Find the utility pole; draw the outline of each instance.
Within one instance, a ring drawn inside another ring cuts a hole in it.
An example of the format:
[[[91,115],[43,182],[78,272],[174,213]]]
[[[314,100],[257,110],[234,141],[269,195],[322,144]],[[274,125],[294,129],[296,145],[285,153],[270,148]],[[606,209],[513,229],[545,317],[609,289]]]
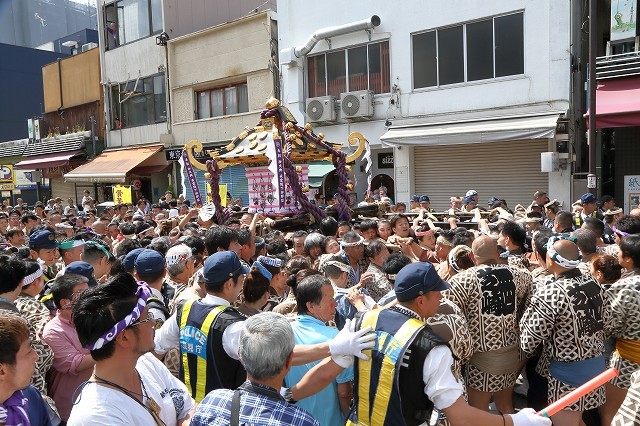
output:
[[[596,79],[597,31],[597,21],[596,17],[597,9],[597,0],[589,0],[589,71],[588,75],[589,85],[589,120],[588,139],[589,168],[587,180],[587,190],[597,197],[596,157],[596,88],[597,84]]]

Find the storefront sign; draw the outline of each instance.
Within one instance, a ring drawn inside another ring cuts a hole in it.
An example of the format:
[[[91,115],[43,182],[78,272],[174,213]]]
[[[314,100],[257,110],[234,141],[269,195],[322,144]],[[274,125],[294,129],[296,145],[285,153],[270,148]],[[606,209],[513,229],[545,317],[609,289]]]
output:
[[[624,212],[628,214],[630,210],[637,208],[640,204],[640,175],[624,175]]]
[[[42,172],[44,178],[53,178],[60,177],[64,176],[64,174],[68,173],[73,169],[70,165],[66,165],[64,166],[52,167],[45,169],[42,170],[43,174]]]
[[[176,149],[165,150],[165,156],[167,161],[177,161],[181,158],[182,154],[182,148]],[[199,160],[204,161],[211,159],[211,157],[206,153],[206,149],[202,150],[204,151],[199,152],[193,151],[194,158]]]
[[[29,171],[21,170],[14,170],[15,180],[15,184],[16,188],[25,189],[33,189],[37,187],[37,185],[33,176],[34,170]]]
[[[1,165],[0,168],[0,183],[13,183],[14,181],[14,170],[12,165]]]
[[[637,0],[613,0],[611,3],[611,18],[610,39],[612,42],[622,40],[633,39],[636,35]]]
[[[11,192],[9,191],[1,191],[0,194],[0,196],[4,198],[8,198],[11,197]]]
[[[394,166],[394,157],[393,152],[389,152],[391,153],[378,153],[378,168],[380,169],[389,168],[393,168]]]
[[[227,184],[219,184],[219,193],[221,201],[221,206],[223,207],[227,207]],[[212,203],[211,190],[210,182],[205,182],[205,186],[207,194],[206,195],[207,203]]]
[[[132,201],[131,186],[115,185],[112,188],[114,202],[117,204],[131,203]]]
[[[3,183],[5,184],[0,184],[0,191],[11,191],[15,189],[15,185],[11,183]]]

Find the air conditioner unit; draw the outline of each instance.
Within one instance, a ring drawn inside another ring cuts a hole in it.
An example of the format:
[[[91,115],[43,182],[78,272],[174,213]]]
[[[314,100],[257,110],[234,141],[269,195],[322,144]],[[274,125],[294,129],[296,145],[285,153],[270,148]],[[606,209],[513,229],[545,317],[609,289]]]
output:
[[[341,93],[340,99],[341,103],[342,117],[348,120],[352,120],[357,121],[357,120],[370,118],[373,114],[373,92],[366,90],[364,91],[360,91]]]
[[[81,51],[84,52],[85,52],[91,49],[98,47],[98,44],[93,42],[88,43],[84,44],[81,47]]]
[[[319,122],[336,121],[336,98],[333,96],[322,96],[324,97],[308,98],[306,102],[306,114],[310,122]]]

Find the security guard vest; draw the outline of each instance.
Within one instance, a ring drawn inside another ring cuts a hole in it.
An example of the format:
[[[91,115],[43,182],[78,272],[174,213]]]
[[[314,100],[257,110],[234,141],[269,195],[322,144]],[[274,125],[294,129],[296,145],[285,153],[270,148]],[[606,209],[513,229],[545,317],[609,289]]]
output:
[[[371,311],[356,315],[356,329],[371,326],[378,337],[373,350],[364,352],[369,356],[369,360],[355,359],[355,369],[354,402],[346,425],[353,426],[359,425],[376,426],[411,426],[421,424],[429,420],[433,409],[433,404],[424,393],[423,366],[427,355],[433,347],[447,344],[445,340],[435,334],[427,324],[393,309]]]
[[[238,311],[231,307],[207,305],[198,300],[189,300],[177,308],[176,318],[180,329],[180,345],[181,359],[179,375],[194,399],[199,403],[210,391],[221,388],[235,389],[246,380],[246,372],[240,362],[228,356],[223,347],[222,340],[224,330],[231,324],[245,319]]]

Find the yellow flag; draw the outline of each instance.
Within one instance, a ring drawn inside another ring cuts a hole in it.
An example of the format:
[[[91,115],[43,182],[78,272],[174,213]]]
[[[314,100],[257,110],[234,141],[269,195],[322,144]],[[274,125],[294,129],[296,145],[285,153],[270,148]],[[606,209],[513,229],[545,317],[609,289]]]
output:
[[[221,200],[221,204],[223,207],[227,207],[227,184],[223,184],[219,185],[219,193]]]
[[[112,187],[113,195],[113,199],[115,204],[131,203],[132,201],[131,186],[115,185]]]
[[[227,197],[226,199],[227,191],[227,184],[219,184],[219,193],[221,200],[221,206],[226,208],[227,204]],[[211,191],[211,187],[209,182],[205,182],[206,195],[206,199],[207,203],[211,203],[212,202]]]

